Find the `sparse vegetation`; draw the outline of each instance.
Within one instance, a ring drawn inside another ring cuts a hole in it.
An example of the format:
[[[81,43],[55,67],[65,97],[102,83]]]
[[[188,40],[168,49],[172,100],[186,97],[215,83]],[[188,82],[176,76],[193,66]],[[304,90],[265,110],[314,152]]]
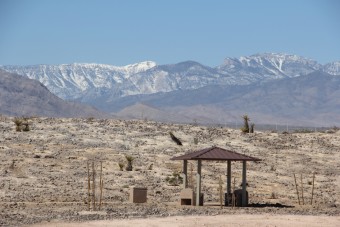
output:
[[[293,133],[312,133],[315,131],[308,129],[298,129],[293,131],[295,132]]]
[[[272,192],[270,198],[271,199],[277,199],[278,198],[276,193],[274,192]]]
[[[242,132],[245,133],[249,133],[249,125],[250,117],[249,119],[248,115],[244,115],[242,116],[244,123],[244,124],[242,128],[241,129]]]
[[[166,180],[167,183],[171,186],[177,186],[183,183],[183,178],[179,175],[181,174],[177,172],[173,172],[171,176],[167,176],[165,180]]]
[[[26,131],[24,132],[30,131],[29,122],[28,123],[29,118],[23,118],[15,117],[13,121],[15,123],[16,127],[17,128],[15,128],[17,132]]]
[[[126,171],[132,171],[133,169],[132,162],[133,164],[134,157],[127,155],[125,157],[127,161],[128,162],[126,167]]]
[[[23,119],[21,118],[15,117],[13,121],[14,122],[16,126],[16,130],[17,132],[21,132],[22,131],[22,127]]]
[[[124,167],[124,163],[119,162],[118,165],[120,169],[120,171],[123,171]]]

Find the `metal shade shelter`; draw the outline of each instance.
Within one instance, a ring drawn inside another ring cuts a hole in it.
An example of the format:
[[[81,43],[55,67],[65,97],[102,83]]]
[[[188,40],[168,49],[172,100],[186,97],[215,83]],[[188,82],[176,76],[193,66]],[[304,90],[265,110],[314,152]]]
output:
[[[227,193],[230,194],[231,192],[231,161],[243,161],[242,180],[242,206],[247,206],[246,193],[246,161],[261,161],[260,159],[245,155],[218,147],[212,147],[186,154],[176,157],[171,158],[171,160],[183,160],[183,175],[184,173],[183,182],[183,187],[187,188],[188,183],[187,176],[187,160],[197,160],[197,177],[196,181],[197,185],[196,198],[196,205],[198,205],[200,200],[201,188],[201,170],[202,160],[207,160],[220,161],[220,160],[228,162],[227,171]]]

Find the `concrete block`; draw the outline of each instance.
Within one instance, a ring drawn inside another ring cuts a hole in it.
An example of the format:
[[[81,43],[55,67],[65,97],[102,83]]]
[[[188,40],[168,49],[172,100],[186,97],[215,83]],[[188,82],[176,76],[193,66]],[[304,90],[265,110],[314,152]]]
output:
[[[130,196],[129,201],[132,203],[146,203],[147,201],[147,188],[134,187],[130,189]]]

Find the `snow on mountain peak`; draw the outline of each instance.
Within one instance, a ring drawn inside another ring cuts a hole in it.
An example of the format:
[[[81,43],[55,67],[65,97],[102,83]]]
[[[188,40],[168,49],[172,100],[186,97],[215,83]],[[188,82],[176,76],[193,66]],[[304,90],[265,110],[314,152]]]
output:
[[[291,55],[282,53],[266,53],[236,58],[226,58],[223,64],[214,68],[202,65],[198,62],[188,61],[175,64],[158,66],[154,61],[148,61],[122,66],[116,66],[104,64],[88,63],[79,63],[56,65],[14,66],[1,66],[5,70],[29,77],[29,78],[38,80],[46,86],[51,92],[64,99],[74,99],[88,97],[88,99],[93,99],[102,95],[125,96],[135,94],[147,94],[161,92],[167,92],[181,89],[184,90],[195,89],[209,85],[243,85],[261,81],[265,81],[289,77],[294,77],[308,74],[316,70],[322,70],[333,75],[340,75],[340,62],[334,62],[323,66],[316,61],[295,55]]]
[[[138,63],[137,63],[124,66],[121,68],[130,74],[133,74],[145,71],[154,67],[157,65],[155,62],[151,61],[146,61]]]

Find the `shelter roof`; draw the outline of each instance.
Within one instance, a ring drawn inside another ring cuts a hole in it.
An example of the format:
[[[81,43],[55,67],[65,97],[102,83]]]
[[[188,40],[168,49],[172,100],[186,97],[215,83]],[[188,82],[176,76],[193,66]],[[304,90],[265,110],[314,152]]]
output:
[[[218,147],[214,146],[214,147],[207,148],[190,153],[186,154],[176,157],[171,158],[171,160],[219,160],[240,161],[260,161],[261,159],[256,158],[225,149]]]

